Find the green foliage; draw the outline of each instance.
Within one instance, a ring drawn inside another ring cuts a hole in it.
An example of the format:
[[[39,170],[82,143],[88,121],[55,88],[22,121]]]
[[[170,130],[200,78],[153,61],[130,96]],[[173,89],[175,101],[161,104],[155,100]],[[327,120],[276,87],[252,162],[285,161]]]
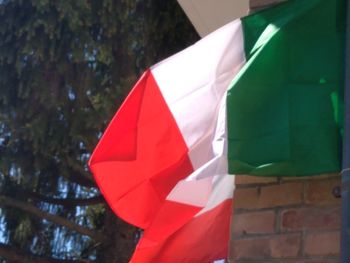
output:
[[[68,219],[87,227],[91,227],[97,230],[108,229],[104,224],[104,217],[107,212],[103,206],[94,206],[82,208],[69,207],[45,203],[21,195],[20,188],[49,197],[62,198],[87,198],[98,194],[87,168],[86,163],[104,128],[141,72],[148,66],[194,42],[198,37],[175,1],[155,0],[151,1],[109,0],[2,0],[0,4],[0,188],[0,195],[8,195],[23,201],[32,203],[43,210]],[[6,228],[3,232],[8,244],[15,245],[39,255],[53,256],[57,258],[95,258],[96,252],[92,240],[73,231],[58,226],[45,220],[38,220],[15,208],[7,207],[1,209],[0,215],[4,220]]]

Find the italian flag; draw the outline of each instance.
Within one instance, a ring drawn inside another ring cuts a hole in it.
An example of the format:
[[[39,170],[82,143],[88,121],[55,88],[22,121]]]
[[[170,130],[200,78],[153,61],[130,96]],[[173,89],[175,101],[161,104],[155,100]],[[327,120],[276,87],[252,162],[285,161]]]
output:
[[[209,262],[213,260],[227,257],[234,179],[234,175],[228,175],[226,119],[226,94],[229,83],[244,64],[243,37],[240,20],[227,25],[183,51],[157,64],[144,73],[112,120],[91,157],[90,166],[101,191],[116,214],[130,223],[145,229],[131,262],[168,262]]]
[[[99,188],[115,213],[128,222],[145,230],[131,261],[135,263],[160,262],[175,263],[180,262],[203,263],[227,257],[234,186],[233,172],[260,175],[305,175],[339,170],[341,130],[342,71],[344,52],[345,0],[292,0],[278,6],[232,22],[216,31],[185,50],[153,66],[142,75],[112,120],[92,155],[89,164]]]

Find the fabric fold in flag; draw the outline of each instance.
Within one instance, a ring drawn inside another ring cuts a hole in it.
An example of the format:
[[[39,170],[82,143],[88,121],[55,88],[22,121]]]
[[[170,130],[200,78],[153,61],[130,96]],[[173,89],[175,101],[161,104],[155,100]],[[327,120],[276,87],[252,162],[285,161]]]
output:
[[[147,232],[141,239],[131,260],[132,263],[155,262],[167,262],[171,263],[184,262],[211,262],[218,259],[226,259],[227,257],[230,234],[230,224],[232,209],[232,196],[227,196],[227,199],[219,202],[208,209],[204,208],[180,227],[173,233],[166,238],[158,240],[149,239]],[[220,176],[215,178],[216,179],[225,181],[217,185],[223,187],[222,183],[228,185],[233,185],[233,181],[234,177],[230,174],[225,177]],[[232,186],[229,190],[232,192]]]
[[[133,262],[156,262],[158,258],[163,262],[199,262],[203,259],[210,261],[226,257],[227,253],[234,177],[227,174],[227,142],[225,128],[225,97],[229,83],[245,62],[241,22],[237,20],[212,33],[192,46],[150,68],[138,81],[110,123],[91,157],[89,164],[100,190],[115,213],[128,222],[144,229],[144,235],[133,257]],[[215,234],[215,238],[204,238],[206,232]],[[183,242],[187,234],[189,243]],[[192,247],[193,254],[186,250]],[[218,122],[219,112],[222,117]],[[190,234],[192,230],[199,232]]]
[[[227,257],[227,254],[230,232],[229,228],[232,211],[232,205],[234,185],[234,176],[227,174],[227,163],[226,152],[227,148],[225,103],[223,103],[217,121],[215,134],[212,145],[214,155],[212,159],[195,171],[185,179],[180,181],[174,188],[167,197],[161,208],[150,227],[146,229],[138,245],[131,261],[132,263],[163,262],[173,263],[180,262],[210,262],[216,259],[222,259]]]

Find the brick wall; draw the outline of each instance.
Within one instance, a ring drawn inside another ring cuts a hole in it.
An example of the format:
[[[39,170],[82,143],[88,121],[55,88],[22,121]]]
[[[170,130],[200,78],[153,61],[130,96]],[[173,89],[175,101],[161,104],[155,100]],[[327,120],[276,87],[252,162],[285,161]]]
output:
[[[332,189],[340,184],[340,177],[337,173],[313,177],[299,178],[278,178],[274,177],[268,178],[248,176],[236,176],[236,188],[234,198],[234,215],[232,223],[231,258],[234,263],[254,263],[262,262],[267,263],[272,262],[287,263],[334,263],[339,261],[340,199],[334,197]]]

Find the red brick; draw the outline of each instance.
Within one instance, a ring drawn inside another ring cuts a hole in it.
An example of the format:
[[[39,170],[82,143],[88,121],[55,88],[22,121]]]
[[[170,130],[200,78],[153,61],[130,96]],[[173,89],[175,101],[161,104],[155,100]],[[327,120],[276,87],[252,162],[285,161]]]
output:
[[[281,181],[283,182],[292,181],[299,181],[312,180],[316,180],[332,178],[340,178],[340,174],[338,173],[328,173],[326,174],[322,174],[310,176],[294,177],[289,176],[287,177],[281,177]]]
[[[231,242],[232,249],[231,250],[231,257],[233,260],[246,259],[269,259],[276,258],[280,259],[287,258],[294,258],[298,256],[300,252],[301,240],[301,234],[285,234],[283,235],[278,235],[261,237],[238,239]]]
[[[282,230],[291,230],[293,231],[305,229],[321,229],[340,228],[340,207],[333,207],[331,208],[308,208],[290,209],[282,211],[281,216],[281,222]]]
[[[235,197],[235,209],[252,209],[267,208],[279,206],[283,206],[302,203],[302,198],[303,184],[300,182],[292,182],[294,183],[289,183],[274,185],[263,186],[247,188],[240,188],[236,189],[234,199]]]
[[[334,257],[329,258],[327,257],[322,257],[322,259],[316,259],[306,260],[301,262],[299,261],[294,263],[339,263],[339,259],[335,259]],[[289,261],[288,263],[290,263]]]
[[[269,245],[268,238],[264,237],[262,238],[254,238],[244,239],[232,240],[230,246],[231,246],[230,253],[230,258],[235,261],[235,260],[242,259],[263,259],[270,258],[271,253]]]
[[[311,180],[307,182],[305,197],[305,200],[306,204],[321,205],[340,204],[340,198],[335,198],[332,193],[333,188],[340,185],[340,177],[338,178],[333,178],[326,180]]]
[[[301,237],[298,233],[298,235],[281,235],[276,238],[270,239],[271,255],[272,257],[277,258],[285,258],[294,257],[298,256],[300,250],[301,244]]]
[[[338,255],[340,250],[339,245],[340,236],[340,232],[338,231],[331,231],[333,232],[311,233],[310,233],[306,235],[305,244],[305,251],[306,255],[313,256],[325,256]]]
[[[272,183],[276,183],[278,178],[276,177],[264,177],[260,176],[242,175],[237,175],[235,178],[235,184],[237,185],[256,184],[263,184]]]
[[[275,211],[263,211],[259,212],[254,212],[239,214],[234,214],[232,224],[233,234],[237,236],[241,235],[250,234],[274,233],[275,229],[275,225],[276,217]]]
[[[236,188],[234,192],[234,208],[236,209],[243,208],[245,209],[258,208],[258,207],[257,203],[259,198],[258,189],[257,187],[252,188],[252,187],[248,188]]]

